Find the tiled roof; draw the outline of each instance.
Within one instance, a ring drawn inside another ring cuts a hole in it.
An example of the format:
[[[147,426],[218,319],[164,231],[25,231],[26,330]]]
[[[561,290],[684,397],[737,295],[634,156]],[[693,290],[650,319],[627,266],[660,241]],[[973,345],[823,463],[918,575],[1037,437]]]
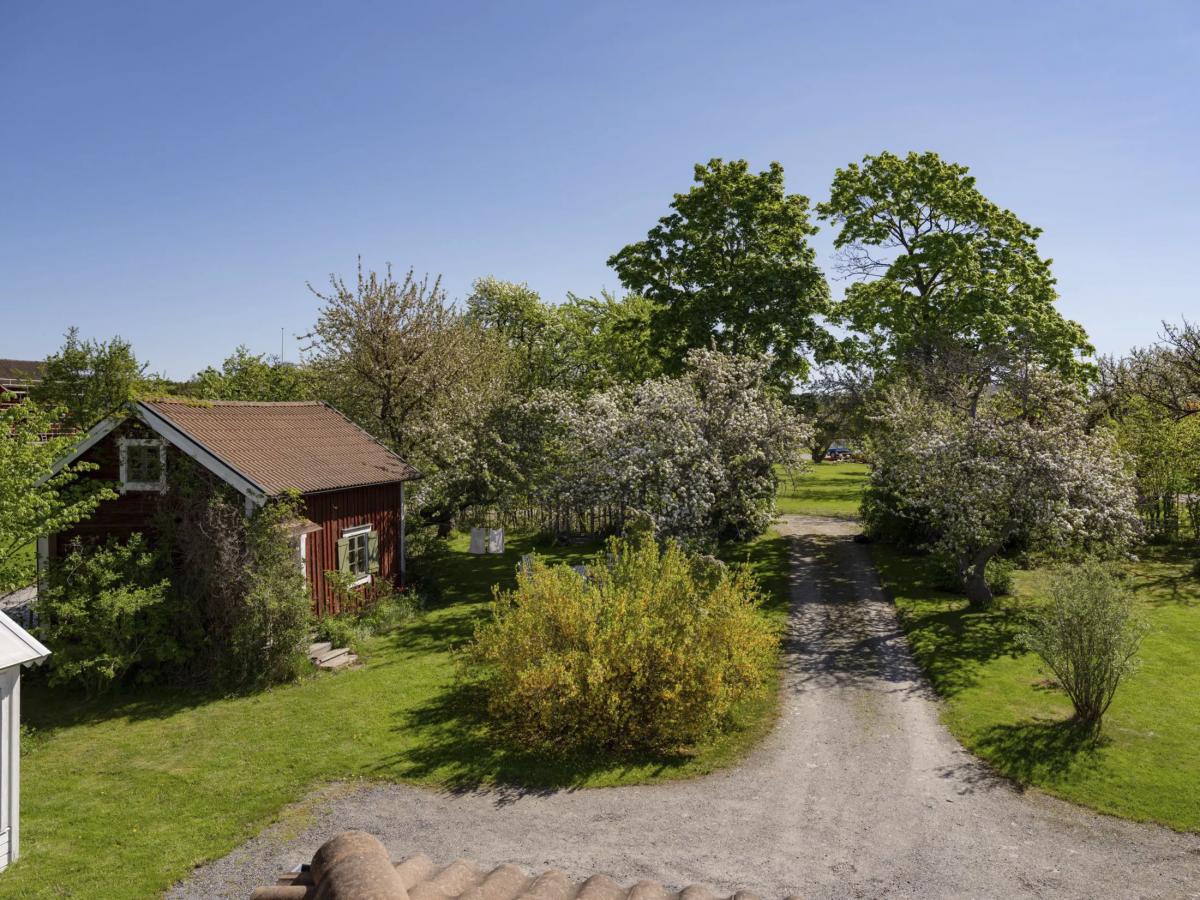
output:
[[[422,854],[393,863],[383,845],[369,833],[348,830],[325,843],[316,853],[307,871],[284,874],[274,886],[260,887],[251,894],[252,900],[449,900],[631,900],[718,900],[719,895],[697,884],[675,892],[656,882],[642,881],[626,889],[606,875],[595,875],[583,881],[574,881],[555,868],[532,877],[515,866],[507,864],[488,870],[463,859],[441,867]],[[757,900],[756,895],[741,890],[729,900]]]
[[[44,376],[45,365],[44,361],[0,359],[0,380],[7,381],[24,381],[39,380]]]
[[[414,468],[335,410],[320,402],[143,401],[141,405],[159,416],[271,496],[290,490],[306,493],[409,480],[420,476]]]

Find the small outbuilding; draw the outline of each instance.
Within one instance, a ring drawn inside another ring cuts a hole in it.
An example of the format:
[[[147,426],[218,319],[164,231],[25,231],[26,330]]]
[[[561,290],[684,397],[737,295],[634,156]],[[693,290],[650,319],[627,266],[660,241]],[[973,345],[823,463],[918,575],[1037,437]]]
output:
[[[92,516],[64,533],[44,538],[38,551],[43,558],[59,557],[73,541],[91,542],[143,532],[152,535],[159,501],[170,486],[168,475],[173,466],[195,463],[242,494],[247,513],[283,494],[298,493],[304,517],[288,524],[297,565],[306,575],[316,615],[338,614],[338,599],[324,576],[330,570],[347,573],[359,587],[380,579],[402,584],[405,572],[405,483],[420,476],[412,466],[333,408],[321,402],[259,402],[176,400],[135,401],[91,428],[60,466],[82,459],[95,467],[84,475],[117,484],[119,497],[102,503]]]
[[[23,666],[39,664],[49,656],[49,650],[4,613],[0,611],[0,871],[17,858],[19,846],[20,722],[20,679]]]

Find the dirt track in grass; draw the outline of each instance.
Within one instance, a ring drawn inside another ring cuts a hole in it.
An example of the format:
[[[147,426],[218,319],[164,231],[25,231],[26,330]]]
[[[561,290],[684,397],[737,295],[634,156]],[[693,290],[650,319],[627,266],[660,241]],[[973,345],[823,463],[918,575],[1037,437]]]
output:
[[[170,894],[176,897],[243,896],[309,857],[322,842],[343,829],[362,829],[378,835],[397,857],[423,852],[443,864],[464,856],[487,866],[511,861],[532,872],[554,866],[580,877],[603,871],[627,885],[645,877],[676,886],[698,882],[726,892],[745,888],[769,898],[793,894],[809,897],[1200,897],[1200,837],[1105,817],[1035,792],[1020,792],[988,772],[957,744],[938,719],[937,702],[914,663],[864,547],[853,543],[853,521],[788,515],[780,530],[792,538],[794,607],[787,640],[780,717],[772,734],[737,766],[702,779],[653,785],[590,790],[523,791],[514,787],[445,792],[395,784],[323,790],[308,801],[304,816],[292,816],[223,859],[205,866]]]

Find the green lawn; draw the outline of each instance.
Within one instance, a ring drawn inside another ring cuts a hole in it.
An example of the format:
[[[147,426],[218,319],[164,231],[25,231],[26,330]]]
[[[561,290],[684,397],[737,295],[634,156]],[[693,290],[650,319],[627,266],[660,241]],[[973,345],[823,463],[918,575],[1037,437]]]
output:
[[[1142,646],[1143,668],[1121,688],[1107,716],[1099,743],[1083,739],[1069,726],[1070,705],[1062,691],[1049,687],[1036,657],[1016,648],[1015,638],[1030,607],[1044,594],[1045,572],[1020,572],[1014,597],[1002,598],[987,612],[971,612],[962,598],[933,590],[923,560],[874,544],[873,554],[896,605],[915,655],[945,700],[942,717],[957,739],[1007,777],[1102,811],[1138,820],[1151,820],[1183,830],[1200,831],[1200,581],[1190,572],[1195,558],[1176,549],[1142,548],[1143,561],[1128,566],[1128,577],[1153,628]]]
[[[474,698],[457,685],[451,649],[467,640],[486,605],[492,583],[510,581],[519,556],[533,548],[529,540],[510,535],[504,557],[470,557],[463,537],[455,541],[446,564],[442,603],[398,631],[368,642],[366,668],[313,678],[250,696],[220,698],[163,690],[86,703],[26,680],[23,719],[33,729],[22,749],[22,858],[0,878],[0,897],[142,897],[160,892],[199,863],[223,855],[260,830],[317,785],[337,779],[386,779],[452,786],[499,782],[554,786],[615,785],[698,775],[731,762],[771,727],[776,702],[774,696],[740,709],[734,729],[690,753],[650,758],[553,760],[502,750],[491,741]],[[774,591],[766,612],[781,622],[786,612],[786,541],[772,534],[725,554],[749,562]],[[582,562],[595,548],[538,548],[554,560]]]
[[[776,499],[778,511],[783,514],[803,514],[823,516],[854,517],[858,515],[861,492],[866,483],[868,466],[857,463],[839,463],[823,462],[812,465],[795,477],[784,470],[779,472],[780,481]]]

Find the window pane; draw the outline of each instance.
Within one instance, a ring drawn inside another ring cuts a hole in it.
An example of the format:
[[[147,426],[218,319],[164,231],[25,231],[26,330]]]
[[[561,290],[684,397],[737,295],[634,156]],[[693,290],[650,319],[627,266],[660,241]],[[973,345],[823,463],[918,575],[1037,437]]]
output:
[[[161,467],[160,452],[158,446],[131,444],[126,447],[127,457],[127,481],[134,483],[157,483],[161,476]]]
[[[366,576],[369,571],[369,531],[350,536],[347,548],[350,572],[356,576]]]

